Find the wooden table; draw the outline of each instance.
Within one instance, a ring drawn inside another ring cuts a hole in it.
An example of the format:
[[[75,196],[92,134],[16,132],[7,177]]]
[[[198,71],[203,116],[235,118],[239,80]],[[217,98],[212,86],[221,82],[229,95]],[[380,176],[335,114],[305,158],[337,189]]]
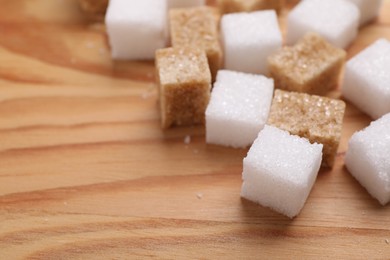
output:
[[[346,170],[343,163],[348,140],[354,131],[369,125],[370,119],[348,103],[342,139],[334,170],[321,170],[307,202],[299,216],[291,220],[270,210],[240,198],[242,160],[248,150],[205,145],[204,127],[175,128],[165,131],[160,130],[153,62],[115,62],[111,60],[103,24],[85,19],[74,0],[0,0],[0,259],[116,259],[150,257],[170,259],[207,258],[211,259],[288,258],[336,258],[347,259],[390,258],[390,206],[383,207],[364,190]],[[390,0],[385,0],[379,20],[362,28],[356,41],[348,50],[349,58],[381,36],[390,39]],[[191,143],[185,144],[184,138],[191,135]],[[339,90],[331,96],[340,96]]]

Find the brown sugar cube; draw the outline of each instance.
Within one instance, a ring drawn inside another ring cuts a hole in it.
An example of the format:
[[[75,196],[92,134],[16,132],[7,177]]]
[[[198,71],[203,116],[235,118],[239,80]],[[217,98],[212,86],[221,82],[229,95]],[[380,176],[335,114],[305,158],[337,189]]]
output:
[[[211,77],[206,55],[204,50],[188,46],[182,46],[183,47],[161,49],[156,51],[156,60],[157,80],[159,87],[162,127],[167,128],[173,125],[185,125],[202,124],[205,120],[205,111],[209,101],[211,86]]]
[[[286,46],[276,53],[268,58],[268,65],[270,76],[275,80],[275,87],[280,89],[298,92],[302,92],[321,95],[337,86],[346,57],[346,53],[344,50],[334,47],[317,34],[313,33],[308,33],[293,47]]]
[[[93,14],[100,14],[104,15],[106,12],[106,8],[107,10],[109,0],[79,0],[80,8],[81,6],[82,10],[88,13]]]
[[[240,12],[250,12],[260,10],[273,9],[277,11],[279,13],[284,5],[284,1],[282,0],[217,0],[217,4],[222,14]]]
[[[218,28],[219,18],[219,13],[216,8],[208,7],[202,6],[204,7],[199,7],[175,9],[170,10],[169,17],[170,29],[172,45],[174,47],[186,45],[190,45],[195,47],[204,49],[206,53],[208,60],[212,77],[214,79],[215,79],[217,72],[222,66],[222,49],[219,40],[219,32]]]
[[[323,156],[322,165],[332,167],[334,163],[341,136],[342,125],[345,109],[345,103],[340,100],[303,93],[289,92],[281,90],[275,90],[275,93],[270,112],[267,124],[274,126],[287,131],[292,134],[307,138],[312,143],[319,143],[323,144]]]

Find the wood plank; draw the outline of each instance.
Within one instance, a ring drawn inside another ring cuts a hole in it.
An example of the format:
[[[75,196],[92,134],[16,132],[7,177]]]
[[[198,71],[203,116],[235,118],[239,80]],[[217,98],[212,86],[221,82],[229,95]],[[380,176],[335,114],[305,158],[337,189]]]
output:
[[[164,259],[199,258],[254,259],[261,258],[322,258],[329,257],[343,259],[390,258],[390,206],[381,206],[359,185],[344,167],[344,158],[350,135],[368,125],[371,119],[348,103],[341,142],[333,170],[322,169],[306,204],[300,215],[292,220],[265,208],[240,198],[242,161],[248,150],[205,145],[203,126],[175,128],[164,131],[160,129],[153,61],[141,62],[117,62],[111,60],[104,26],[101,22],[88,20],[79,9],[76,0],[57,1],[51,0],[0,0],[0,146],[0,256],[5,259],[101,259],[160,258]],[[385,0],[380,17],[374,22],[362,28],[356,40],[347,51],[350,58],[381,36],[390,39],[390,0]],[[335,90],[329,96],[340,97],[340,90]],[[281,25],[285,23],[286,9],[282,12]],[[191,143],[185,144],[184,138],[191,135]]]

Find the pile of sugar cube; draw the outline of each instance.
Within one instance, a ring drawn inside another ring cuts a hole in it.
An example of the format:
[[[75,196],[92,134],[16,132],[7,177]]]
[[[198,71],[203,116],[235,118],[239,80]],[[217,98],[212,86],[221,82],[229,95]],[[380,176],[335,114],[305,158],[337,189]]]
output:
[[[369,192],[384,205],[390,200],[390,113],[390,92],[390,41],[381,38],[347,62],[345,50],[357,36],[360,27],[371,21],[378,15],[382,0],[302,0],[287,14],[286,39],[282,36],[277,15],[283,8],[283,0],[216,0],[216,6],[206,6],[204,0],[144,0],[140,1],[110,0],[105,19],[113,59],[155,59],[162,128],[206,123],[206,143],[240,148],[250,147],[247,157],[243,161],[243,182],[241,196],[292,218],[300,212],[311,190],[321,166],[333,167],[340,140],[346,104],[341,100],[324,96],[338,86],[341,74],[345,70],[341,91],[344,98],[375,119],[381,118],[361,132],[354,134],[350,141],[346,159],[347,168]]]

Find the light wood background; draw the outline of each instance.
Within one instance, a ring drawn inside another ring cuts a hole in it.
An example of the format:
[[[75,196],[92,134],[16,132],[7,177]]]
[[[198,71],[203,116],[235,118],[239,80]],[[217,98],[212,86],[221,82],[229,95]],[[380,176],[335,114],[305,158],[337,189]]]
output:
[[[240,198],[242,160],[248,150],[224,148],[205,144],[204,127],[175,128],[165,131],[160,130],[153,62],[114,62],[110,58],[104,27],[101,22],[88,20],[82,15],[75,0],[0,0],[0,259],[124,259],[150,257],[162,259],[186,259],[190,258],[211,259],[290,258],[390,259],[390,206],[382,207],[355,181],[343,166],[343,162],[348,140],[354,131],[369,125],[370,119],[351,105],[347,106],[344,128],[336,164],[333,170],[321,170],[308,200],[300,215],[292,220]],[[349,58],[381,36],[390,39],[390,0],[385,0],[380,18],[375,22],[362,28],[355,42],[348,50]],[[191,135],[191,142],[185,145],[184,137]],[[331,96],[340,96],[339,90]]]

